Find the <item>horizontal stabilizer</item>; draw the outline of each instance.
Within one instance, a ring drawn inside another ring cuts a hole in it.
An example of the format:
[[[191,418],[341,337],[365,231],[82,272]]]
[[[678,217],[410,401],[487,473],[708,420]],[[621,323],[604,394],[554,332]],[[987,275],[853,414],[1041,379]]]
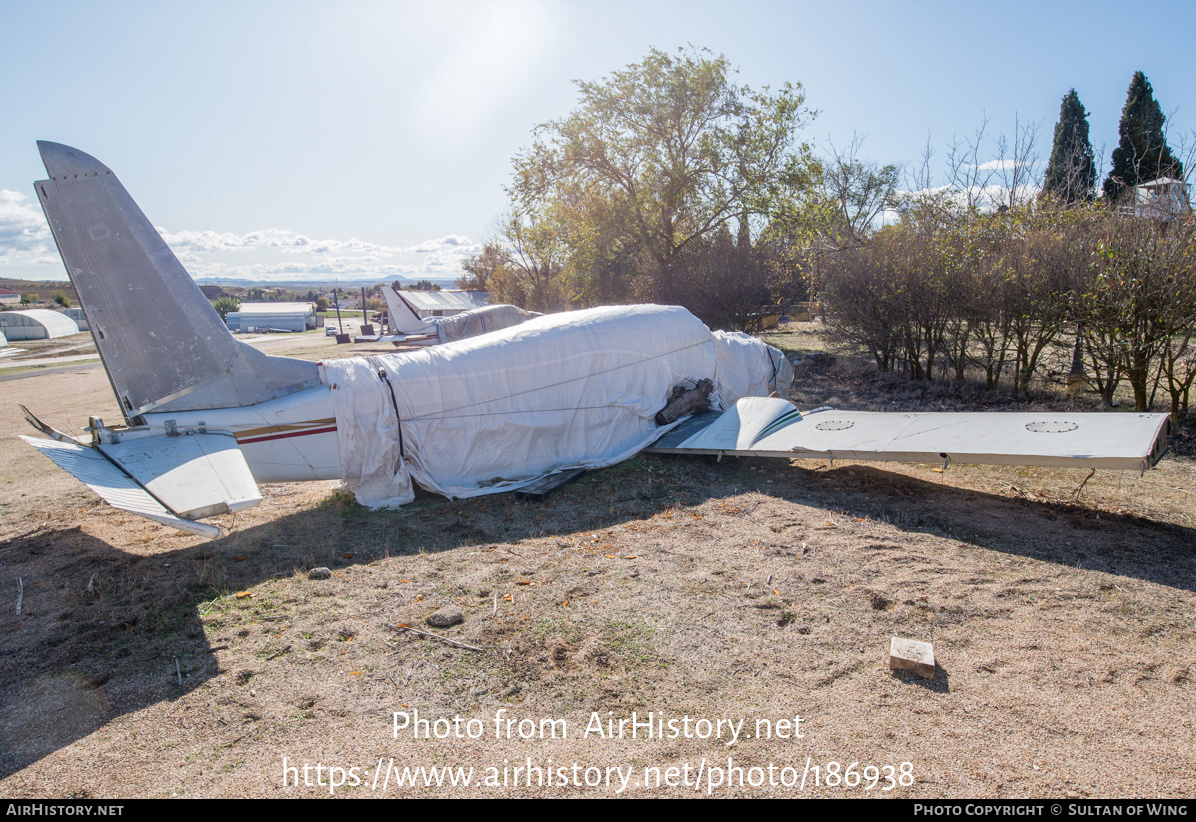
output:
[[[800,414],[790,402],[746,397],[725,413],[698,415],[662,437],[647,451],[657,453],[724,454],[789,458],[813,458],[878,461],[992,464],[1143,470],[1155,464],[1165,451],[1171,423],[1167,414],[1036,412],[892,413],[844,412],[828,409]]]
[[[122,436],[117,443],[101,442],[99,448],[156,498],[181,517],[190,520],[242,510],[263,501],[256,482],[232,434],[187,432],[174,436]]]
[[[60,467],[91,488],[113,507],[202,537],[216,538],[222,535],[221,530],[215,526],[178,518],[124,472],[97,450],[73,442],[47,440],[23,436],[21,438],[42,452]]]

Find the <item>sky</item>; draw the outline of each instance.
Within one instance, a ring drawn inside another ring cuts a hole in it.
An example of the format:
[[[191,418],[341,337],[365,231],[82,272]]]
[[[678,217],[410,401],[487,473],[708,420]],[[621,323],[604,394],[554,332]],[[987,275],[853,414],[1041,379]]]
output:
[[[113,170],[196,279],[230,277],[268,281],[454,278],[462,260],[478,252],[506,206],[513,158],[531,144],[536,125],[565,117],[578,103],[576,80],[595,81],[643,58],[650,49],[706,48],[738,67],[737,82],[756,88],[799,82],[814,116],[799,135],[822,154],[862,136],[862,159],[916,165],[929,139],[939,183],[949,142],[970,137],[987,117],[989,133],[981,158],[994,159],[998,134],[1012,138],[1016,123],[1038,125],[1039,167],[1045,164],[1062,97],[1074,87],[1089,113],[1092,142],[1106,169],[1133,72],[1144,71],[1168,120],[1170,144],[1196,143],[1196,65],[1187,42],[1196,28],[1196,2],[1159,2],[1130,15],[1127,3],[1085,2],[705,2],[546,0],[399,2],[73,2],[0,0],[0,278],[66,279],[31,183],[46,176],[34,143],[40,139],[68,144],[95,156]]]

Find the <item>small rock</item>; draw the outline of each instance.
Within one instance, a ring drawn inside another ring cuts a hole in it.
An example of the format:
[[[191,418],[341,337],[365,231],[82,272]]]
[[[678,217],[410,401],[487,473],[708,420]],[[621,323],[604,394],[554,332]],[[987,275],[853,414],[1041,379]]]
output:
[[[330,569],[326,567],[318,567],[310,570],[308,574],[309,579],[316,580],[331,579],[332,573]]]
[[[458,609],[450,607],[446,607],[439,610],[428,616],[426,621],[429,626],[439,628],[446,628],[464,621],[464,614]]]

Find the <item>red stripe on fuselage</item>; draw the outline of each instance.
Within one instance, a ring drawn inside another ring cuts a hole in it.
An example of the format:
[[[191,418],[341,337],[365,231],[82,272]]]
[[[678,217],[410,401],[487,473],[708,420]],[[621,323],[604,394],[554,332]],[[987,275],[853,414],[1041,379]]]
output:
[[[304,431],[292,432],[268,436],[258,437],[246,439],[238,439],[238,445],[250,444],[286,438],[334,432],[338,429],[335,426]]]

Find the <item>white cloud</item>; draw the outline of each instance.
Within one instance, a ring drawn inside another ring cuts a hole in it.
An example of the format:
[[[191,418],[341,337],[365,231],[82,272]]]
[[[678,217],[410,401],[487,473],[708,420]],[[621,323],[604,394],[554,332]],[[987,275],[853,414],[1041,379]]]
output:
[[[15,191],[0,189],[0,259],[14,254],[41,254],[52,249],[52,244],[50,232],[40,208],[25,195]]]
[[[265,282],[284,280],[327,280],[337,278],[417,279],[432,278],[439,279],[454,278],[460,274],[462,261],[480,251],[479,245],[464,235],[448,235],[403,247],[388,246],[356,238],[318,240],[284,229],[271,228],[240,234],[228,232],[170,231],[158,228],[161,235],[194,277],[244,279]]]
[[[269,228],[243,233],[181,229],[174,231],[157,226],[157,230],[194,278],[233,278],[266,282],[282,280],[325,280],[338,278],[419,279],[430,278],[441,279],[458,277],[462,260],[479,252],[481,247],[467,236],[452,234],[403,247],[386,245],[357,238],[341,239],[316,239],[287,229]],[[0,189],[0,274],[34,279],[61,278],[63,273],[48,226],[35,200],[18,192]]]
[[[1001,159],[999,160],[991,160],[978,166],[979,170],[985,170],[1008,171],[1014,170],[1019,164],[1013,159]]]
[[[347,240],[314,240],[304,235],[282,229],[264,229],[241,234],[229,232],[199,231],[184,230],[173,232],[161,227],[155,227],[174,252],[206,253],[263,249],[276,249],[284,253],[350,253],[378,255],[396,253],[399,249],[354,238]]]
[[[475,254],[480,251],[480,247],[468,238],[460,235],[448,235],[434,240],[429,240],[412,246],[406,247],[405,251],[416,253],[426,253],[444,251],[451,249],[468,251],[468,253]]]

